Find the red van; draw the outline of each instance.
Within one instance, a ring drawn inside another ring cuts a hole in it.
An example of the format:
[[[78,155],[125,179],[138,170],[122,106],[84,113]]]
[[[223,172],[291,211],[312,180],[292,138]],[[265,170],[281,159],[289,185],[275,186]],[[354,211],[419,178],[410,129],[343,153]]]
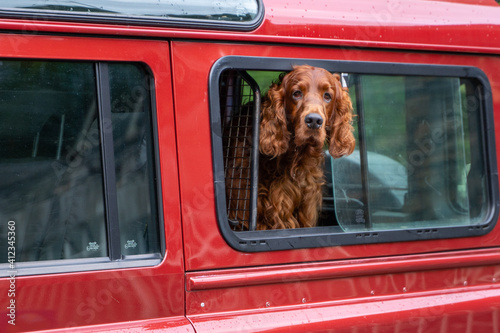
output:
[[[0,331],[211,332],[499,332],[500,328],[500,238],[497,151],[500,126],[500,5],[492,0],[337,1],[223,0],[128,1],[5,0],[0,3]],[[352,102],[355,151],[336,159],[325,150],[322,207],[316,227],[260,231],[254,190],[259,179],[258,140],[248,129],[259,122],[260,103],[273,83],[297,65],[311,65],[337,74]],[[248,169],[234,168],[233,141],[250,141]],[[246,212],[236,216],[234,208]]]

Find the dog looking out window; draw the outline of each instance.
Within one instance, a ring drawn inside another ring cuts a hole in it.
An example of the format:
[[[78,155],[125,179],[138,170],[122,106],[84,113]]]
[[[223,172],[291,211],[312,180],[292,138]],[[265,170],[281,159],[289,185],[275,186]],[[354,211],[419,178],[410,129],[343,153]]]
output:
[[[258,194],[257,207],[257,230],[298,228],[315,226],[321,209],[322,199],[322,187],[324,183],[323,166],[325,159],[323,150],[326,144],[332,157],[336,158],[353,153],[355,145],[352,123],[352,104],[346,88],[342,88],[340,75],[331,73],[324,69],[305,65],[294,67],[292,71],[282,76],[279,81],[271,86],[263,100],[260,113]],[[231,168],[243,170],[249,169],[249,157],[251,153],[251,135],[246,135],[244,139],[237,141],[233,146],[234,153],[229,155],[236,157],[231,161]],[[243,210],[232,207],[240,204],[237,199],[229,202],[228,218],[232,221],[248,221],[248,209]],[[227,197],[236,197],[232,191],[250,191],[250,179],[241,177],[235,187],[227,189]],[[242,196],[239,192],[238,197],[249,197],[248,193]],[[250,129],[246,127],[245,132],[251,133]]]

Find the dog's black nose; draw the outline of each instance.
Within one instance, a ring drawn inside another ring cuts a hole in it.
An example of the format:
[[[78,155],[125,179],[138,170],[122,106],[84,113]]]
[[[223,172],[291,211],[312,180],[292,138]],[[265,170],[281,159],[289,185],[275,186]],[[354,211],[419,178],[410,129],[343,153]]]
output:
[[[310,113],[312,114],[308,114],[305,118],[305,122],[308,128],[313,129],[320,129],[323,123],[323,119],[320,114],[314,113]]]

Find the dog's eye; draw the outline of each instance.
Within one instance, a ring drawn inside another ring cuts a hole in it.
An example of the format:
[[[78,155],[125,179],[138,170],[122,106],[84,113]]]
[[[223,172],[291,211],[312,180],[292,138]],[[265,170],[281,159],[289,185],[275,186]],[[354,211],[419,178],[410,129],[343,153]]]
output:
[[[303,95],[301,91],[299,90],[295,90],[297,91],[294,91],[292,95],[294,99],[301,99]]]
[[[329,103],[327,102],[331,102],[332,98],[331,94],[327,92],[326,92],[323,97],[325,101],[325,102]]]

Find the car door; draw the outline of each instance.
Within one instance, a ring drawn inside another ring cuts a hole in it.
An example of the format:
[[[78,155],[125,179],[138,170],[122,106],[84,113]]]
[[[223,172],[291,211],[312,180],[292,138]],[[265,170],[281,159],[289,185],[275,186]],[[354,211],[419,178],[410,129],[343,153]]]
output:
[[[190,325],[184,317],[184,282],[172,93],[168,42],[111,38],[71,37],[56,35],[39,36],[18,34],[1,34],[0,64],[1,172],[0,214],[2,245],[8,238],[9,248],[2,246],[0,289],[2,293],[2,330],[7,332],[62,329],[72,327],[100,330],[124,327],[140,329],[144,327],[182,329],[189,331]]]

